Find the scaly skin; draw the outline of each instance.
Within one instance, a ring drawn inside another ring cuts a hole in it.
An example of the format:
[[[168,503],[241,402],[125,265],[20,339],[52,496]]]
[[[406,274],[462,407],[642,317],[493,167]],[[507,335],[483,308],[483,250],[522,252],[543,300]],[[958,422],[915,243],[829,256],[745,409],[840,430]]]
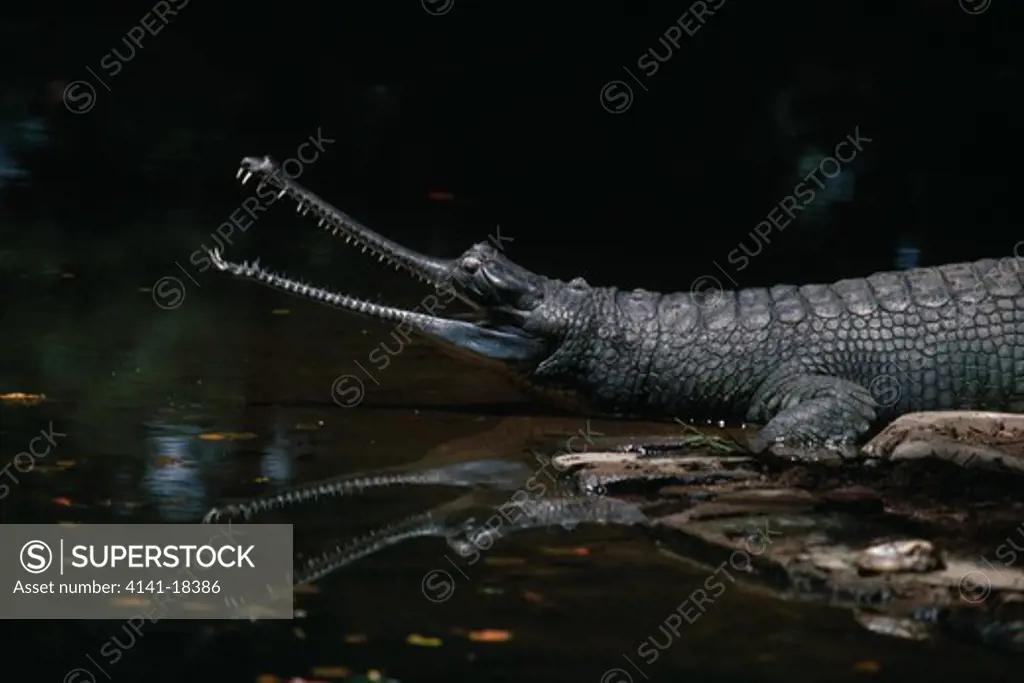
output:
[[[1019,410],[1024,396],[1024,294],[1022,286],[1023,259],[1013,258],[886,273],[824,285],[786,286],[714,293],[710,302],[687,294],[664,295],[640,291],[591,290],[576,310],[565,344],[532,375],[535,382],[581,389],[590,403],[606,412],[645,416],[702,415],[732,417],[767,423],[759,436],[763,446],[788,437],[793,446],[815,447],[827,442],[848,443],[867,431],[874,420],[922,410],[963,409]]]
[[[386,307],[299,283],[253,265],[227,262],[215,251],[210,256],[218,268],[352,312],[392,322],[486,361],[497,362],[529,387],[591,413],[626,417],[740,419],[765,425],[749,446],[754,450],[812,458],[826,448],[852,456],[855,444],[877,421],[913,411],[948,409],[1019,410],[1024,394],[1024,259],[1010,258],[886,273],[828,284],[747,289],[729,292],[663,294],[592,287],[580,278],[567,283],[534,274],[506,258],[488,243],[475,245],[459,258],[447,261],[416,254],[361,225],[308,190],[283,177],[272,159],[244,158],[240,172],[258,176],[296,201],[302,214],[312,210],[329,229],[375,255],[435,285],[447,301],[424,306],[428,314]],[[453,321],[431,314],[457,298],[475,308],[477,322]]]

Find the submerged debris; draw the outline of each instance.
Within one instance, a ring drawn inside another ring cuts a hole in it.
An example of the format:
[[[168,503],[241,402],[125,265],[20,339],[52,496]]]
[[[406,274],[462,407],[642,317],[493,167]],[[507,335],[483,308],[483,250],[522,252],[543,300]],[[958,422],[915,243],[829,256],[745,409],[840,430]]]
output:
[[[409,471],[385,470],[301,485],[264,497],[213,510],[211,516],[253,513],[363,491],[371,481],[382,485],[429,483],[474,489],[455,501],[379,529],[308,560],[295,571],[295,582],[313,581],[402,540],[425,536],[441,539],[461,557],[480,555],[508,535],[525,529],[560,526],[568,530],[582,523],[637,525],[651,530],[667,554],[728,574],[729,580],[788,601],[814,602],[845,611],[871,632],[907,639],[960,638],[1024,653],[1024,568],[1018,567],[1014,541],[1021,524],[1020,482],[986,460],[982,468],[922,450],[937,428],[960,449],[978,445],[1000,452],[999,462],[1015,461],[1018,446],[1024,456],[1024,417],[972,413],[908,415],[876,438],[868,457],[841,463],[795,463],[740,453],[724,441],[687,434],[682,438],[606,438],[588,441],[588,451],[557,454],[541,461],[557,470],[538,494],[530,493],[531,469],[487,459]],[[556,549],[559,554],[588,552],[582,545]],[[497,632],[485,631],[487,642],[502,642]],[[491,553],[484,562],[494,564],[506,559]],[[550,443],[544,453],[557,452],[561,444]]]
[[[863,574],[909,572],[927,572],[944,568],[944,562],[932,543],[924,540],[917,539],[884,543],[866,548],[858,557],[855,564]]]
[[[34,394],[17,392],[10,393],[0,394],[0,402],[7,404],[30,406],[38,405],[46,401],[46,394]]]
[[[912,460],[929,458],[948,461],[966,469],[983,469],[1020,475],[1024,473],[1024,415],[979,411],[936,411],[905,414],[888,425],[863,448],[868,457],[896,460]]]

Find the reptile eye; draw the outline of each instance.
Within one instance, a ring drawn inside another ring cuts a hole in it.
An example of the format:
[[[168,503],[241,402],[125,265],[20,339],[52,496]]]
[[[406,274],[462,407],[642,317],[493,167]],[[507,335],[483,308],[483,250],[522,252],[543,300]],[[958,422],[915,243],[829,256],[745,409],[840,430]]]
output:
[[[462,264],[462,268],[467,272],[471,274],[475,273],[480,267],[481,263],[479,259],[472,256],[468,256],[463,259]]]

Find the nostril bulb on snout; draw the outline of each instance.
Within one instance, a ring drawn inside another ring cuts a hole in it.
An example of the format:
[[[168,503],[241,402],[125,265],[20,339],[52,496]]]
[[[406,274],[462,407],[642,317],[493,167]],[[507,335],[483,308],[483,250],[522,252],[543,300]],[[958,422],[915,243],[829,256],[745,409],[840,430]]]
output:
[[[467,257],[463,259],[462,265],[463,269],[469,273],[474,273],[478,270],[480,266],[480,260],[474,257]]]

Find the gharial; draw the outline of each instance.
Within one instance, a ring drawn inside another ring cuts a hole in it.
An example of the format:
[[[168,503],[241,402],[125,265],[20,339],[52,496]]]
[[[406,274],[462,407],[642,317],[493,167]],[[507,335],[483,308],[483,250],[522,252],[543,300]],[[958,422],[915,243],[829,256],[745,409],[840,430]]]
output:
[[[328,229],[437,288],[418,312],[384,306],[296,281],[253,264],[229,262],[216,250],[209,254],[217,268],[341,309],[397,324],[481,360],[498,363],[527,385],[595,416],[669,418],[680,416],[747,421],[764,425],[749,441],[750,450],[816,460],[822,453],[857,454],[856,444],[876,425],[908,412],[947,409],[1019,410],[1024,403],[1024,259],[1012,257],[877,274],[828,284],[788,285],[699,294],[688,292],[670,294],[592,286],[580,277],[567,282],[538,275],[516,264],[489,243],[476,244],[452,261],[421,255],[370,230],[281,173],[272,158],[245,157],[238,172],[244,182],[252,176],[295,201],[301,213],[313,212]],[[472,308],[473,320],[448,319],[435,314],[457,299]]]

